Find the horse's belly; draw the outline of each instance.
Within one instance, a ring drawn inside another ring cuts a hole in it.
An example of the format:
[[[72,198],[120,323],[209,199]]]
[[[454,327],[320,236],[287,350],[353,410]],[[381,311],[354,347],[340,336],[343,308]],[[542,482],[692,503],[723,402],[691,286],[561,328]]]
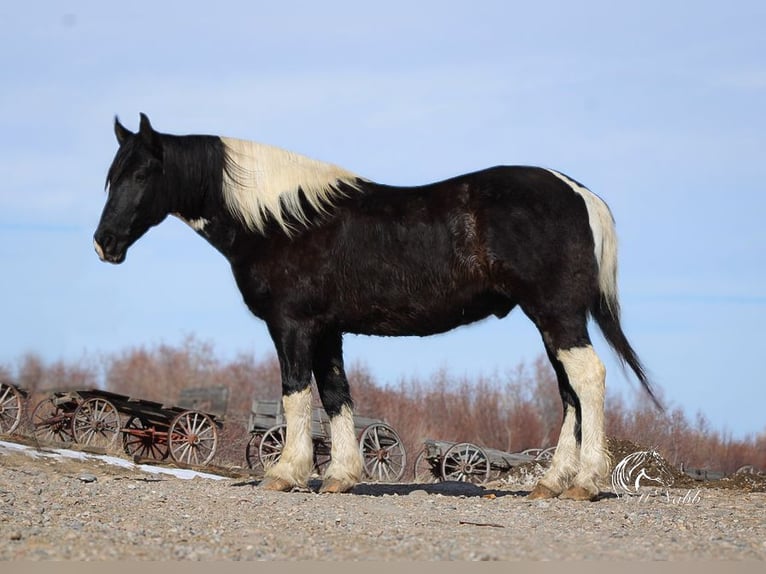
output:
[[[388,336],[424,336],[446,332],[455,328],[484,319],[491,315],[502,317],[508,314],[514,305],[511,301],[493,294],[487,294],[468,298],[454,296],[434,296],[417,300],[383,301],[370,301],[366,309],[360,308],[358,313],[348,317],[343,330],[351,333]]]

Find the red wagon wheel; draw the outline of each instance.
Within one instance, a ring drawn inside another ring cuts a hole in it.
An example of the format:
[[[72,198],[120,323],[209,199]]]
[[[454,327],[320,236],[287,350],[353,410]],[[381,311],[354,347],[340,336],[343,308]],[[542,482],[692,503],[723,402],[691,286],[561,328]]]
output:
[[[443,479],[480,484],[486,482],[490,475],[490,463],[487,454],[479,447],[470,443],[458,443],[453,445],[444,453],[441,466]]]
[[[406,462],[406,453],[403,445],[396,431],[390,426],[384,423],[373,423],[362,431],[359,441],[362,455],[365,474],[371,479],[378,482],[396,482],[400,480],[405,472]]]
[[[83,445],[107,448],[115,443],[117,437],[120,433],[121,423],[119,412],[111,402],[105,399],[97,397],[92,397],[82,402],[75,410],[72,422],[72,431],[75,441]]]
[[[192,465],[206,465],[212,460],[216,452],[218,440],[218,434],[217,427],[213,420],[207,414],[197,411],[185,411],[176,416],[169,427],[168,438],[168,444],[171,458],[177,462]]]
[[[259,448],[259,456],[262,467],[265,471],[280,459],[285,444],[287,428],[286,424],[281,424],[270,428],[264,433],[260,441]]]
[[[18,428],[22,416],[23,398],[21,393],[15,386],[4,383],[0,383],[0,434],[10,434]]]
[[[151,458],[157,460],[163,460],[168,457],[169,451],[167,441],[167,434],[163,432],[157,432],[154,426],[145,419],[138,416],[131,416],[122,429],[122,442],[125,453],[134,458]]]
[[[52,442],[69,443],[74,442],[74,437],[72,433],[72,419],[71,412],[67,412],[52,396],[42,400],[36,405],[31,414],[32,432],[36,439],[45,442]]]

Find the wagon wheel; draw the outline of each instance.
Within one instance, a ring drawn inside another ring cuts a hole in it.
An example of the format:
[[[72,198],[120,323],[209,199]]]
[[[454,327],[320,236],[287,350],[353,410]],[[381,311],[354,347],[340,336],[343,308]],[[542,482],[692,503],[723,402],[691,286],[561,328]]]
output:
[[[276,463],[280,458],[285,444],[287,428],[286,424],[282,424],[274,426],[269,429],[262,435],[259,446],[259,454],[260,462],[264,470],[266,470]]]
[[[209,416],[198,411],[185,411],[176,416],[169,427],[168,438],[168,444],[171,458],[176,462],[193,465],[206,465],[214,458],[218,441],[218,434],[216,425]]]
[[[363,459],[364,471],[368,477],[378,482],[398,482],[405,472],[406,460],[406,453],[403,445],[398,435],[393,428],[384,423],[373,423],[362,431],[359,441]]]
[[[163,460],[168,457],[169,451],[165,433],[157,433],[154,427],[147,420],[142,417],[136,416],[131,416],[125,425],[122,430],[122,443],[124,452],[132,458],[151,458],[157,460]]]
[[[545,449],[541,449],[541,452],[536,456],[535,460],[537,461],[550,462],[555,454],[556,448],[557,447],[553,446]]]
[[[318,438],[320,439],[314,438],[314,444],[313,453],[314,471],[317,476],[322,476],[327,466],[331,461],[330,450],[331,446],[330,444],[328,449],[328,444],[324,439]]]
[[[542,448],[530,448],[525,450],[520,453],[522,455],[528,456],[534,460],[537,460],[540,455],[542,454],[543,450]]]
[[[435,483],[441,480],[440,471],[438,463],[434,465],[426,456],[426,450],[422,449],[416,457],[414,465],[414,482],[421,484],[426,484]]]
[[[72,421],[72,433],[76,442],[84,445],[100,447],[108,447],[115,443],[117,437],[120,432],[121,423],[119,413],[114,405],[108,400],[96,397],[92,397],[84,401],[75,409]]]
[[[734,473],[736,475],[742,475],[747,474],[754,475],[758,473],[754,465],[747,464],[738,468]]]
[[[72,432],[72,417],[63,409],[61,405],[57,404],[53,397],[49,397],[39,402],[35,407],[31,415],[32,429],[33,434],[37,440],[53,442],[72,443],[74,439]]]
[[[443,479],[480,484],[484,483],[489,479],[490,471],[490,461],[484,450],[470,443],[457,443],[449,448],[443,456],[441,467]]]
[[[21,393],[14,386],[0,382],[0,434],[11,434],[20,424],[22,414],[23,398]]]
[[[262,435],[254,432],[251,432],[251,437],[246,445],[245,454],[246,463],[251,470],[256,470],[259,466],[262,468],[259,457],[259,449],[262,437]]]

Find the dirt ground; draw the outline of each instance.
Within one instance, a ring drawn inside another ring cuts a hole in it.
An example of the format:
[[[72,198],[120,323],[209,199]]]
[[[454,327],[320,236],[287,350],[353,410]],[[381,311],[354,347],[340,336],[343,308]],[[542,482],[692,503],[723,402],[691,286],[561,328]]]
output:
[[[146,466],[123,467],[97,457],[82,459],[47,456],[44,451],[21,451],[0,447],[0,560],[387,560],[446,560],[450,561],[611,559],[630,560],[763,560],[766,556],[766,477],[755,474],[706,483],[678,476],[672,487],[648,489],[635,496],[605,490],[597,502],[585,503],[560,500],[530,501],[525,497],[541,469],[529,465],[482,486],[458,482],[381,484],[364,482],[345,495],[317,495],[318,482],[312,482],[309,490],[278,494],[258,489],[258,478],[243,471],[217,469],[191,478],[148,471]],[[637,446],[611,442],[615,458]]]

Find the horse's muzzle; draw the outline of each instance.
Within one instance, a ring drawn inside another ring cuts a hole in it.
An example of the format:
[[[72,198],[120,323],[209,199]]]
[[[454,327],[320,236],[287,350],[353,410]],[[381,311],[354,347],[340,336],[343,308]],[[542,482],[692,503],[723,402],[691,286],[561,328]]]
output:
[[[103,238],[101,243],[95,236],[94,239],[94,247],[98,256],[101,261],[116,264],[122,263],[125,259],[126,254],[126,250],[119,250],[115,251],[113,248],[116,242],[115,242],[113,237],[107,235]]]

